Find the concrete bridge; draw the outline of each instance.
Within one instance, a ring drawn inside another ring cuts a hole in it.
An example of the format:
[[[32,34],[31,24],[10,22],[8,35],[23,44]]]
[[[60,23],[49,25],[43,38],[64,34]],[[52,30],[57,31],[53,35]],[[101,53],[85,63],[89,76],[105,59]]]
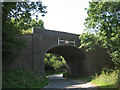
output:
[[[17,59],[10,65],[12,69],[30,69],[39,72],[39,75],[45,76],[45,65],[44,58],[46,53],[51,53],[58,54],[64,57],[66,61],[68,68],[67,68],[69,75],[74,76],[82,76],[91,74],[96,72],[100,70],[104,67],[107,66],[109,69],[113,64],[108,54],[107,54],[105,49],[100,48],[96,48],[96,50],[87,52],[83,49],[79,49],[80,44],[79,35],[75,34],[68,33],[49,30],[37,28],[34,28],[33,31],[34,31],[33,34],[23,35],[22,38],[26,39],[28,44],[27,43],[27,47],[17,51],[18,55]]]

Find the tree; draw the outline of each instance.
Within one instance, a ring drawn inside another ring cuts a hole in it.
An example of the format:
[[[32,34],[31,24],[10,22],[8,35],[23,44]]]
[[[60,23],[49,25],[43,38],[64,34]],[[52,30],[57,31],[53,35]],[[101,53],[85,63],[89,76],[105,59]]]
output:
[[[88,17],[86,18],[86,22],[84,23],[86,28],[84,33],[81,35],[80,34],[81,44],[80,48],[85,47],[87,47],[87,50],[91,50],[95,48],[97,46],[101,47],[106,48],[107,52],[108,52],[112,59],[112,60],[118,69],[119,70],[118,77],[119,75],[118,80],[118,85],[120,85],[120,1],[118,2],[90,2],[89,4],[89,8],[85,10],[87,10]]]
[[[65,69],[66,65],[65,67],[66,63],[65,59],[61,56],[56,54],[48,53],[45,55],[45,70],[50,71],[48,70],[52,70],[61,71],[61,69]]]
[[[16,55],[15,52],[17,48],[23,47],[25,43],[24,42],[24,41],[19,38],[20,34],[21,34],[21,30],[27,30],[31,27],[27,26],[28,25],[30,24],[32,20],[31,16],[38,12],[38,13],[42,13],[42,17],[43,16],[47,13],[46,8],[46,6],[44,6],[43,7],[42,2],[3,2],[2,5],[2,12],[3,10],[2,17],[2,37],[3,35],[2,39],[3,39],[2,47],[3,53],[2,51],[3,59],[3,63],[9,63],[14,59]],[[19,24],[16,23],[19,22]],[[33,11],[32,13],[30,12]],[[14,22],[13,20],[14,18]]]
[[[44,29],[44,22],[41,20],[35,21],[33,18],[30,24],[32,29],[32,27],[39,27],[43,29]]]
[[[88,16],[86,19],[86,22],[84,23],[86,27],[86,28],[85,32],[88,32],[83,34],[80,36],[81,40],[81,47],[85,46],[90,47],[89,49],[97,45],[98,46],[106,48],[108,52],[112,58],[113,62],[117,65],[119,66],[120,62],[120,19],[118,18],[120,15],[120,2],[116,3],[118,2],[90,2],[89,7],[87,10],[86,8]],[[93,44],[94,42],[94,46]]]
[[[20,23],[24,23],[24,21],[22,21],[22,20],[18,22],[19,21],[15,21],[15,20],[16,19],[12,19],[12,22],[15,24],[16,24],[17,28],[18,26],[22,34],[32,34],[33,33],[32,30],[33,27],[38,27],[44,29],[45,29],[44,26],[44,22],[41,20],[36,21],[35,19],[32,19],[30,23],[26,23],[24,27],[25,28],[21,28]],[[15,23],[13,22],[15,22],[17,23]]]

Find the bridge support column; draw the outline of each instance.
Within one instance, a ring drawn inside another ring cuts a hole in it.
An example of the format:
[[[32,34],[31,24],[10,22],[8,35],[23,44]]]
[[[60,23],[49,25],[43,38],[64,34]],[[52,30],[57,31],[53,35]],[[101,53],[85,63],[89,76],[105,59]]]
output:
[[[33,67],[34,71],[38,73],[39,76],[45,77],[45,67],[44,56],[45,52],[44,54],[43,43],[43,38],[42,34],[38,34],[38,32],[37,28],[34,29],[33,40],[33,55],[34,53],[33,62]]]

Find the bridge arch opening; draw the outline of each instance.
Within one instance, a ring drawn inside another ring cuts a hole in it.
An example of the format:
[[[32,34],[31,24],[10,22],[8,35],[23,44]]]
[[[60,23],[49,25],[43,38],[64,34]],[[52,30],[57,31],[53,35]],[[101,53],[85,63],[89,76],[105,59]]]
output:
[[[85,53],[83,51],[76,47],[67,45],[59,45],[61,46],[56,46],[49,49],[46,53],[50,53],[59,55],[64,57],[66,61],[67,74],[70,76],[74,76],[72,77],[77,76],[84,76],[86,73],[87,72],[85,67],[86,57]]]

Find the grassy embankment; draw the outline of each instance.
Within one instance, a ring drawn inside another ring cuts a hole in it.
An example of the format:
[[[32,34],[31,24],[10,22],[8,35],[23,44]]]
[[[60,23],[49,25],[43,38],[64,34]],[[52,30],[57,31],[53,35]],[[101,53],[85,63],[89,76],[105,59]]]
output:
[[[36,73],[28,71],[12,71],[4,70],[2,76],[3,74],[3,81],[2,79],[3,84],[2,88],[42,88],[47,85],[48,85],[48,79],[39,77]]]
[[[100,75],[98,75],[96,74],[90,82],[92,82],[99,85],[101,87],[102,87],[106,88],[104,87],[109,88],[116,88],[120,86],[120,85],[117,84],[119,83],[117,83],[119,79],[118,78],[119,73],[118,75],[119,71],[117,68],[116,70],[110,69],[103,69]]]
[[[119,81],[118,76],[119,71],[117,68],[116,70],[110,69],[103,69],[101,72],[101,73],[88,76],[82,77],[69,77],[66,75],[63,76],[67,78],[72,78],[72,79],[85,81],[90,82],[97,85],[98,87],[103,88],[118,88],[120,85],[117,84],[118,79]]]

